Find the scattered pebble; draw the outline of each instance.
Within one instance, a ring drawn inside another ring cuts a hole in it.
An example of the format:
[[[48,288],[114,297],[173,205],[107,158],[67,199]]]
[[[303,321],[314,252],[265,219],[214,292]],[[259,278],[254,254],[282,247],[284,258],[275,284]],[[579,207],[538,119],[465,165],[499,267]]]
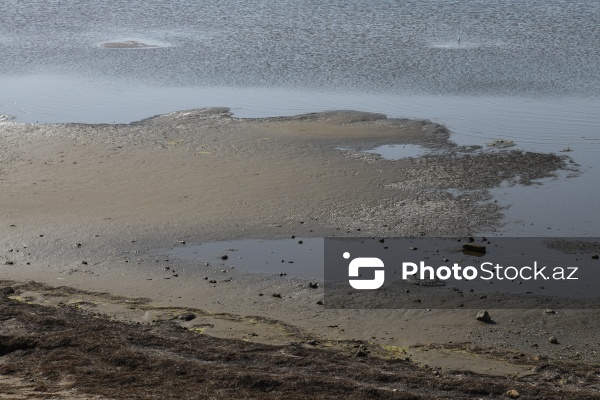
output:
[[[222,257],[221,255],[221,260],[227,260],[228,258],[228,256],[227,255],[223,255]]]
[[[556,314],[556,311],[551,309],[545,309],[544,312],[546,314]]]
[[[361,350],[360,350],[355,353],[355,357],[367,357],[367,353],[365,351]]]
[[[548,342],[552,344],[559,344],[558,340],[555,336],[551,336],[548,338]]]
[[[323,305],[324,304],[323,301],[320,300],[315,303],[318,305]]]
[[[313,289],[317,289],[319,286],[319,284],[315,282],[313,283],[314,282],[310,282],[309,285],[310,288]]]
[[[513,389],[506,392],[506,396],[512,399],[516,399],[520,397],[520,396],[519,392]]]
[[[282,295],[278,293],[274,293],[273,292],[272,297],[277,298],[282,298]]]

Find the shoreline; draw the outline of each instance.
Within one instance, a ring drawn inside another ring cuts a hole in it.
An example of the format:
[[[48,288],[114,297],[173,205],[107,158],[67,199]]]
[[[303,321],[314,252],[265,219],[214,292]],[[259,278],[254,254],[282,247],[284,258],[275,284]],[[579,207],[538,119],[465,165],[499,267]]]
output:
[[[177,245],[218,240],[340,236],[472,235],[499,225],[502,211],[487,192],[504,182],[527,185],[565,170],[577,172],[567,156],[505,149],[493,152],[452,144],[448,129],[428,121],[389,119],[380,114],[343,111],[274,118],[241,119],[232,117],[227,108],[182,111],[153,117],[130,124],[54,124],[50,125],[0,124],[0,175],[3,230],[0,234],[2,279],[21,282],[34,281],[50,285],[50,289],[18,284],[26,298],[35,303],[57,306],[54,286],[63,286],[85,291],[92,299],[81,299],[82,294],[63,296],[68,301],[100,302],[94,292],[108,292],[118,296],[151,298],[152,306],[191,308],[213,315],[239,316],[241,324],[226,318],[214,318],[202,333],[219,337],[280,344],[312,338],[323,343],[350,340],[366,340],[375,348],[406,348],[416,364],[496,375],[528,374],[535,363],[523,367],[511,361],[505,354],[522,354],[560,360],[579,354],[578,362],[593,365],[600,341],[595,328],[584,322],[599,315],[596,310],[561,310],[557,316],[547,316],[540,310],[492,310],[500,324],[490,327],[475,320],[473,310],[325,310],[315,303],[322,298],[322,290],[311,290],[303,280],[230,271],[231,282],[219,277],[215,285],[202,278],[222,274],[219,269],[166,258],[166,250]],[[396,161],[385,160],[361,150],[389,143],[416,144],[441,150],[439,154]],[[106,303],[102,312],[121,320],[143,322],[147,311]],[[304,333],[298,336],[276,333],[267,325],[249,323],[250,316],[273,320]],[[560,335],[561,346],[548,345],[546,335]],[[503,356],[485,356],[492,349],[502,349]],[[472,354],[464,351],[465,345],[482,349]],[[270,297],[272,293],[282,293],[282,299]]]

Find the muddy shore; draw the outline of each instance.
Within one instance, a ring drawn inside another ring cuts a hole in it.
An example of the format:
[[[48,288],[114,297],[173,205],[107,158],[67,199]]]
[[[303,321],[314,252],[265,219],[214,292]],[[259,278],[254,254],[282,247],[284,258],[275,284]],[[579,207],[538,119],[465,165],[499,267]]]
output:
[[[154,327],[171,321],[182,308],[204,316],[183,324],[190,334],[283,347],[299,342],[322,351],[345,351],[340,343],[359,340],[369,344],[370,357],[395,358],[442,371],[458,371],[541,381],[544,362],[577,365],[587,380],[556,371],[547,385],[594,392],[600,337],[594,323],[599,313],[594,310],[562,310],[552,315],[539,310],[492,310],[496,325],[481,324],[469,310],[326,310],[316,302],[322,299],[322,289],[312,290],[300,279],[232,270],[222,277],[228,262],[212,261],[210,266],[168,258],[167,253],[174,246],[218,240],[343,236],[472,235],[497,228],[503,212],[487,191],[503,183],[527,185],[565,170],[576,172],[576,166],[567,156],[453,145],[447,128],[428,121],[389,119],[382,115],[345,111],[266,119],[236,119],[225,108],[176,112],[125,125],[95,125],[73,124],[43,125],[0,123],[0,247],[0,269],[4,285],[16,288],[13,300],[51,307],[44,312],[61,314],[63,305],[76,305],[87,312],[111,316],[120,323]],[[434,155],[391,161],[361,151],[390,143],[417,144],[437,150]],[[548,343],[548,336],[558,336],[560,345]],[[500,395],[508,386],[489,392]],[[143,302],[130,302],[131,298],[144,298]],[[97,293],[111,293],[113,299]]]

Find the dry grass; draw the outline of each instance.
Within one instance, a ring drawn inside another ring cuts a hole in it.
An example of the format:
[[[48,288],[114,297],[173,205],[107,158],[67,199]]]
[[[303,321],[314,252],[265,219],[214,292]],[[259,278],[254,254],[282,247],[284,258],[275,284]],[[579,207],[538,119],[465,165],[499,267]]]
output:
[[[219,339],[193,333],[168,322],[148,325],[128,324],[90,316],[68,307],[60,309],[37,306],[0,298],[0,374],[32,382],[34,392],[56,398],[59,391],[120,399],[176,399],[283,398],[290,399],[313,398],[321,399],[336,398],[354,399],[371,398],[414,399],[465,398],[502,398],[507,390],[516,389],[526,399],[585,399],[600,398],[595,386],[598,382],[596,370],[575,378],[577,382],[553,382],[534,377],[516,379],[480,376],[456,372],[435,376],[431,370],[420,368],[407,361],[377,359],[373,357],[356,358],[349,353],[308,348],[300,345],[272,346],[239,341]]]

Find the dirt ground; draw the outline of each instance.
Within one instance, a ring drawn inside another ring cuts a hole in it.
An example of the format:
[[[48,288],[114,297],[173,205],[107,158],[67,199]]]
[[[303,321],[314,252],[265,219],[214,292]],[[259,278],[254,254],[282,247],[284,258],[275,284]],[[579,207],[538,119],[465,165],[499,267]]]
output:
[[[598,370],[582,370],[567,364],[559,365],[538,361],[536,375],[517,378],[483,376],[457,371],[440,371],[419,367],[407,360],[382,358],[363,352],[364,356],[357,356],[365,347],[361,341],[344,343],[345,349],[328,350],[316,348],[305,342],[276,346],[243,341],[216,338],[184,329],[172,321],[161,321],[146,325],[113,321],[105,317],[89,315],[69,305],[58,308],[29,304],[2,297],[0,304],[0,387],[2,398],[141,398],[181,399],[194,398],[367,398],[416,399],[469,398],[503,398],[508,391],[516,391],[525,399],[598,399]]]

